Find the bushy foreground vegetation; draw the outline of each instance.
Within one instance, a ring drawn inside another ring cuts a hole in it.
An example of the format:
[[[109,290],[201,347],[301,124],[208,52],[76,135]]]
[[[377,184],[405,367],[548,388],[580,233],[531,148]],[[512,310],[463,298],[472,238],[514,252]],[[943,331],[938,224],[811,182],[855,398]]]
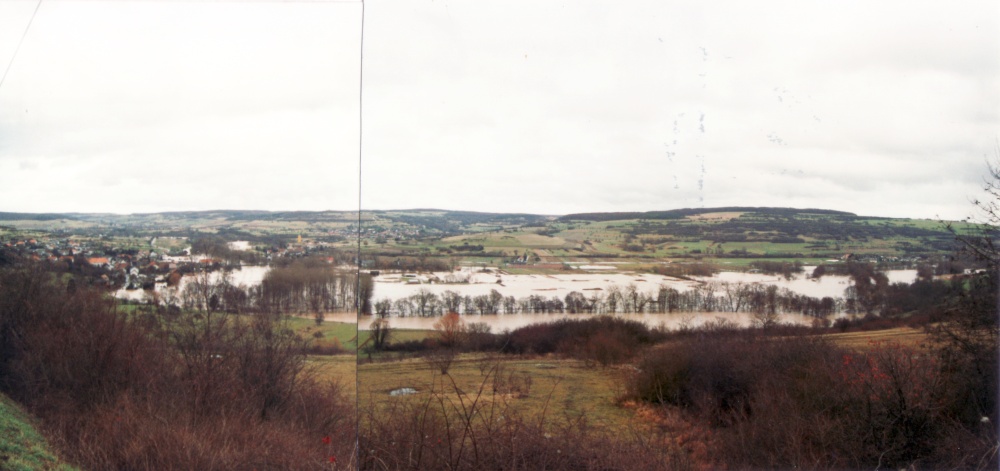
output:
[[[102,293],[87,289],[69,289],[44,271],[8,270],[0,274],[0,388],[39,418],[52,443],[67,459],[87,469],[316,469],[340,458],[346,465],[353,460],[355,405],[342,396],[336,383],[321,383],[306,369],[304,344],[288,330],[282,329],[276,317],[264,313],[244,318],[211,311],[151,314],[123,312]]]
[[[814,338],[766,338],[744,334],[711,338],[711,347],[694,340],[672,343],[645,353],[629,383],[627,398],[682,409],[712,428],[713,453],[728,465],[740,468],[873,469],[881,467],[931,469],[996,468],[996,436],[991,425],[996,419],[994,403],[978,417],[962,418],[969,408],[967,381],[957,381],[950,367],[943,367],[931,352],[888,344],[873,344],[865,352],[846,351]]]

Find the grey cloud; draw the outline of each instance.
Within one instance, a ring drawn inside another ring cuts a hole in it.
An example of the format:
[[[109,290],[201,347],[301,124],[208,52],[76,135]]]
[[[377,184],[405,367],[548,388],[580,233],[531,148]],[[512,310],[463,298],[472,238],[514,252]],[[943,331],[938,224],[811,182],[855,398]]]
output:
[[[878,200],[888,215],[963,214],[984,173],[983,154],[991,158],[999,122],[998,22],[992,2],[913,5],[909,2],[818,4],[794,2],[729,2],[711,7],[671,2],[560,4],[521,1],[450,3],[393,1],[370,3],[366,12],[363,201],[368,208],[433,207],[487,211],[565,212],[649,210],[702,205],[796,205],[865,212]],[[0,93],[0,200],[27,193],[49,210],[207,209],[220,206],[262,209],[352,209],[357,203],[358,5],[225,3],[45,4],[10,81]],[[67,179],[123,168],[136,175],[113,191],[94,190],[92,199],[66,197],[86,187],[81,183],[67,184],[66,193],[33,191],[35,173]],[[9,21],[0,13],[0,60],[9,47]],[[136,191],[136,200],[116,199],[116,191]]]

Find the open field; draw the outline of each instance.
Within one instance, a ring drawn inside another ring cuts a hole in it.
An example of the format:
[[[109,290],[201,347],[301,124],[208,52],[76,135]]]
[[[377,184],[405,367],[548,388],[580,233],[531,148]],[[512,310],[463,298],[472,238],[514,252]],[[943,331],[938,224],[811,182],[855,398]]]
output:
[[[153,249],[168,252],[175,251],[179,251],[184,249],[190,247],[190,243],[187,239],[178,237],[157,237],[152,245]]]
[[[886,342],[897,343],[904,346],[911,347],[917,347],[925,343],[928,339],[927,333],[921,329],[909,327],[899,327],[890,329],[857,332],[826,334],[823,337],[842,347],[858,350],[864,350],[869,348],[873,342]]]
[[[390,343],[400,343],[410,341],[421,341],[431,336],[433,331],[429,330],[409,329],[393,329],[392,334],[390,339]],[[367,334],[367,331],[362,331],[360,335],[364,338]]]
[[[744,212],[713,212],[711,213],[706,213],[689,216],[686,218],[693,220],[728,220],[740,217]]]
[[[335,382],[340,386],[347,397],[350,403],[355,403],[357,396],[357,356],[353,354],[343,354],[339,355],[313,355],[308,358],[307,365],[313,368],[317,379],[324,381],[331,381]]]
[[[303,338],[310,339],[312,344],[321,347],[326,347],[337,345],[346,350],[352,351],[357,349],[356,332],[358,324],[352,323],[325,321],[318,326],[312,318],[296,317],[286,317],[289,327]]]
[[[460,354],[448,370],[449,375],[443,375],[425,359],[409,359],[400,361],[367,363],[360,365],[358,370],[359,398],[362,404],[378,404],[401,399],[389,397],[389,392],[401,388],[413,388],[418,392],[402,400],[425,400],[429,394],[442,394],[457,402],[456,387],[471,401],[483,387],[483,399],[501,401],[529,417],[545,413],[556,418],[572,418],[585,414],[591,424],[614,428],[627,426],[631,420],[631,412],[615,404],[615,398],[621,391],[620,371],[615,369],[587,368],[582,361],[550,358],[502,358],[500,374],[506,381],[515,383],[514,390],[501,388],[501,394],[493,395],[493,378],[498,374],[486,375],[494,365],[487,356],[480,354]]]

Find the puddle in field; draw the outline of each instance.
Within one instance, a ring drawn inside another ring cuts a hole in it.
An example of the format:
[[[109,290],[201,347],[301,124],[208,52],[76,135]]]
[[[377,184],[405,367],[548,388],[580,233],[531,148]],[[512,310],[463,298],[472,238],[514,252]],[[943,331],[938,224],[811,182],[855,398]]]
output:
[[[416,394],[418,392],[416,389],[408,387],[401,388],[395,389],[389,392],[389,396],[400,396]]]

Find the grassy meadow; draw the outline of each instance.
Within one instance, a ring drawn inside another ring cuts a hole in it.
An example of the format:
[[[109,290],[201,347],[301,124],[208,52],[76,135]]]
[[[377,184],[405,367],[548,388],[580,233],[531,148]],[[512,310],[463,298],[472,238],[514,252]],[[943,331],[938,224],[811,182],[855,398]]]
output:
[[[627,427],[632,419],[631,412],[616,405],[616,398],[622,394],[621,370],[613,368],[588,368],[583,361],[545,357],[533,358],[511,358],[469,353],[458,355],[444,376],[430,359],[414,358],[395,361],[363,363],[358,367],[359,398],[364,408],[366,403],[378,406],[393,401],[421,401],[430,396],[444,396],[456,402],[460,394],[465,400],[501,401],[505,407],[514,408],[527,417],[551,416],[559,420],[585,416],[591,424],[617,429]],[[414,388],[418,393],[406,396],[392,397],[388,393],[401,388]]]

